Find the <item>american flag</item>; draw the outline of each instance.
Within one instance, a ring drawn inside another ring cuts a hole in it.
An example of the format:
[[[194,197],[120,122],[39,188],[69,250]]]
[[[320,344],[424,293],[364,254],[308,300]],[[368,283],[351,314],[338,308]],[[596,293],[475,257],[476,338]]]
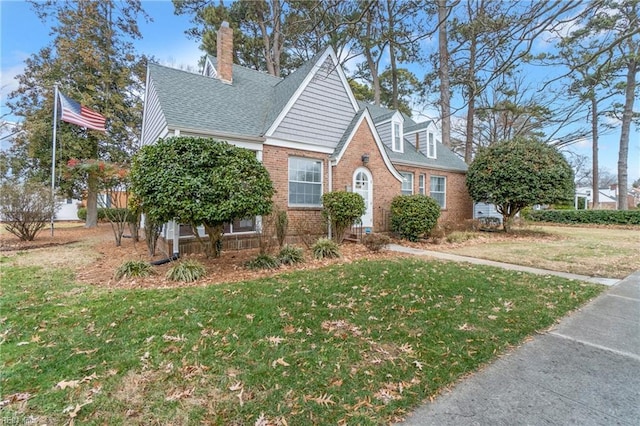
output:
[[[100,131],[105,131],[106,118],[102,115],[88,108],[58,92],[61,108],[61,120],[70,123],[83,127]]]

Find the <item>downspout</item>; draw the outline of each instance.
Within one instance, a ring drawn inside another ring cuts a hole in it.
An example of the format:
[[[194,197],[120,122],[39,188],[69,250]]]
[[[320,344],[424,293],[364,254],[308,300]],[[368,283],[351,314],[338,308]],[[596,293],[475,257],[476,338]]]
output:
[[[330,159],[328,163],[328,182],[329,192],[333,191],[333,178],[332,174],[333,160]],[[332,234],[331,221],[328,221],[328,238],[332,240]]]

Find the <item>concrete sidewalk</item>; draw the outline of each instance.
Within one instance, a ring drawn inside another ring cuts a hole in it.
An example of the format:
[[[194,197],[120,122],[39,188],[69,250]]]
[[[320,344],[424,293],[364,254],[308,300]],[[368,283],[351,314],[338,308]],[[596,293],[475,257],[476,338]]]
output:
[[[415,411],[407,420],[404,425],[618,425],[640,425],[640,270],[622,281],[594,278],[534,269],[435,252],[420,252],[414,253],[452,260],[491,265],[541,274],[551,274],[613,286],[580,310],[566,317],[556,326],[544,334],[536,336],[512,352],[504,356],[471,377],[463,380],[450,391]],[[411,252],[403,248],[397,251]]]

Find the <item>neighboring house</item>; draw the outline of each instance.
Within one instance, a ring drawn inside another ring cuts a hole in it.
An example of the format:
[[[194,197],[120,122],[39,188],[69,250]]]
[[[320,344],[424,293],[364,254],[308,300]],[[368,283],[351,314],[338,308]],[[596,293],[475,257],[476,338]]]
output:
[[[598,190],[599,194],[599,204],[598,209],[617,209],[618,191],[617,184],[613,184],[608,188],[602,188]],[[593,202],[592,187],[577,187],[576,192],[575,199],[582,198],[587,198],[588,209],[594,209]],[[628,200],[628,205],[630,208],[636,206],[633,188],[631,188],[627,194]]]
[[[391,201],[396,195],[421,193],[434,197],[442,207],[441,220],[461,221],[472,217],[472,203],[465,186],[466,163],[440,143],[438,130],[433,122],[417,123],[398,112],[356,101],[332,48],[328,47],[284,79],[232,64],[232,30],[223,24],[218,33],[218,58],[207,57],[203,76],[154,64],[148,65],[143,121],[142,144],[153,144],[160,138],[179,136],[210,137],[252,150],[268,171],[276,189],[275,204],[289,214],[289,233],[327,233],[321,214],[321,194],[331,191],[343,190],[357,192],[365,199],[367,210],[362,219],[362,226],[373,232],[387,231],[389,227],[389,210]],[[247,218],[226,226],[226,247],[239,248],[252,246],[259,219]],[[187,229],[170,224],[164,228],[164,241],[188,237]],[[188,250],[181,240],[180,251]]]

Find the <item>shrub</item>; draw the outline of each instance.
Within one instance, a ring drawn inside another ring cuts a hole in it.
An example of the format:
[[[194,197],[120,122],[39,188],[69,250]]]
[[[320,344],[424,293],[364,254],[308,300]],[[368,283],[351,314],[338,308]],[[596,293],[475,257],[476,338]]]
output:
[[[326,193],[322,196],[323,210],[323,215],[331,224],[334,234],[334,239],[337,243],[341,243],[344,238],[346,230],[358,219],[365,213],[366,209],[364,199],[358,193],[339,191]]]
[[[340,253],[338,245],[334,241],[327,238],[319,238],[316,242],[312,247],[313,257],[317,259],[332,258],[336,258],[340,257]]]
[[[205,276],[206,272],[204,266],[195,260],[190,259],[181,262],[170,268],[166,274],[166,278],[172,281],[191,282],[195,281]]]
[[[152,275],[154,272],[151,264],[147,262],[143,261],[135,260],[125,261],[120,267],[117,268],[114,278],[117,280],[124,278],[145,277]]]
[[[280,260],[266,253],[260,253],[256,258],[246,262],[245,266],[250,269],[254,270],[265,269],[277,269],[280,265]]]
[[[278,259],[281,264],[287,265],[291,265],[304,262],[304,254],[302,249],[300,248],[288,245],[285,245],[281,250],[278,255]]]
[[[32,241],[36,236],[50,221],[56,210],[51,194],[50,190],[42,184],[26,182],[28,183],[4,183],[0,189],[0,215],[5,223],[5,229],[23,241]]]
[[[391,230],[396,233],[402,238],[412,241],[417,241],[419,237],[430,232],[435,226],[440,215],[440,207],[436,201],[429,197],[424,195],[417,194],[415,195],[403,195],[395,197],[391,204]]]
[[[286,211],[277,211],[275,215],[275,221],[276,233],[278,241],[279,247],[282,249],[284,245],[284,241],[286,237],[288,229],[288,217]]]
[[[363,243],[370,251],[374,252],[378,252],[387,246],[391,241],[389,236],[382,234],[371,233],[373,234],[368,234],[363,237]]]
[[[640,211],[636,210],[541,210],[531,211],[526,212],[523,216],[528,220],[540,222],[549,222],[567,224],[605,224],[628,225],[640,225]]]

